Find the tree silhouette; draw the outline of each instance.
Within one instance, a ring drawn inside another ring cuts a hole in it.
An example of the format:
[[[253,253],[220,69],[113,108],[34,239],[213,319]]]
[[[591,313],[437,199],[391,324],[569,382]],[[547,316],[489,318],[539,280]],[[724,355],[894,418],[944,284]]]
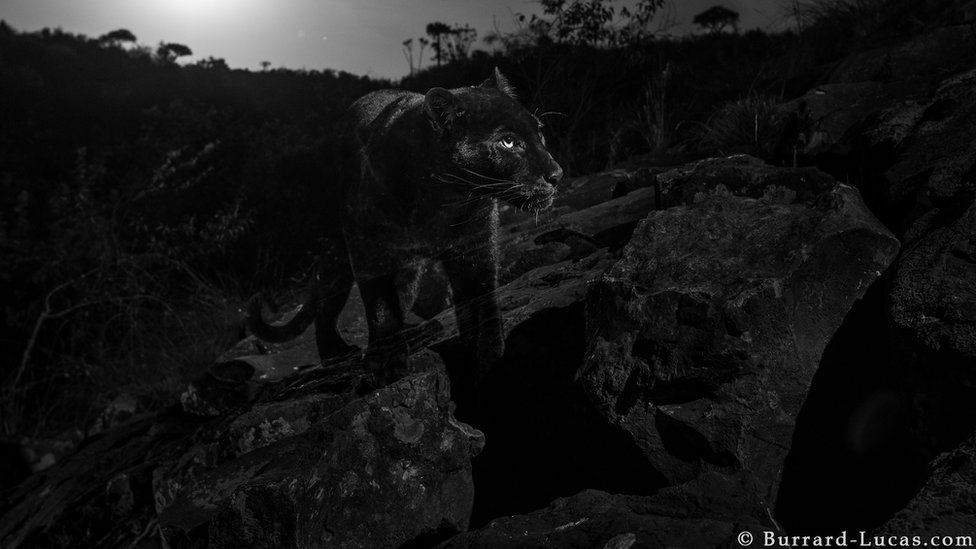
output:
[[[192,50],[188,47],[182,44],[174,43],[163,43],[161,42],[156,51],[156,55],[159,60],[168,63],[173,63],[178,58],[193,55]]]
[[[98,42],[103,45],[115,46],[119,46],[124,43],[132,43],[136,42],[136,36],[130,31],[126,29],[117,29],[103,35],[98,38]]]
[[[432,22],[427,24],[425,31],[431,38],[432,47],[434,52],[434,59],[439,67],[443,62],[448,60],[448,54],[446,50],[444,42],[450,34],[452,30],[450,26],[442,22]]]
[[[548,19],[533,15],[528,25],[538,36],[546,36],[557,42],[596,46],[611,46],[640,41],[646,37],[648,24],[657,10],[664,5],[664,0],[638,0],[631,8],[623,7],[618,11],[613,4],[615,0],[539,0]]]
[[[402,42],[402,51],[408,63],[410,75],[414,74],[415,69],[414,65],[413,54],[413,39],[411,38]]]
[[[199,60],[196,64],[196,66],[207,69],[214,70],[231,70],[224,59],[210,56],[208,58]]]
[[[430,45],[430,41],[425,37],[418,38],[418,42],[420,45],[418,53],[417,69],[419,72],[422,68],[423,58],[424,51],[427,46]]]
[[[456,24],[450,31],[450,40],[447,46],[449,57],[451,61],[459,61],[467,58],[469,54],[471,46],[477,38],[477,31],[468,25],[461,26]]]
[[[694,17],[693,23],[714,34],[720,33],[727,27],[737,30],[739,18],[739,13],[735,11],[720,5],[716,5],[700,13]]]
[[[462,26],[458,24],[452,27],[442,22],[431,22],[426,27],[426,32],[430,40],[422,37],[417,40],[420,45],[417,68],[418,72],[422,64],[424,48],[428,45],[432,45],[433,53],[433,58],[439,66],[444,63],[459,61],[468,58],[471,48],[477,37],[477,30],[466,24]],[[413,73],[413,62],[412,58],[413,38],[402,42],[404,55],[407,59]]]

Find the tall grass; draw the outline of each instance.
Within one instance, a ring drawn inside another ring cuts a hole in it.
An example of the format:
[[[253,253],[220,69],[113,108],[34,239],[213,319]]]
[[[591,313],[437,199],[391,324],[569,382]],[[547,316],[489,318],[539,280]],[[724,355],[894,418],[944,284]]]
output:
[[[734,154],[749,154],[768,161],[774,160],[777,152],[776,148],[782,132],[783,120],[777,113],[775,107],[780,101],[776,98],[765,96],[757,96],[728,102],[720,105],[700,128],[698,146],[700,150],[713,154],[727,155]]]

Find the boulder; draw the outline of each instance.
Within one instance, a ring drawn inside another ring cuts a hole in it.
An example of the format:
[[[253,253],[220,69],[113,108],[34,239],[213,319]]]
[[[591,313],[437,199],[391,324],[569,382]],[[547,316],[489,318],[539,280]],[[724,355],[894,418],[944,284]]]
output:
[[[224,547],[292,545],[300,547],[397,546],[410,542],[431,543],[466,529],[473,502],[471,460],[484,446],[482,433],[454,419],[448,378],[437,356],[427,351],[413,357],[414,373],[380,390],[370,391],[368,373],[353,363],[341,367],[307,369],[256,390],[252,402],[210,419],[187,414],[178,408],[156,417],[145,417],[100,435],[64,462],[22,484],[5,503],[0,523],[0,545],[81,546],[128,546],[161,536],[169,547],[201,546]]]
[[[454,549],[527,548],[550,547],[588,549],[593,548],[614,549],[688,547],[728,547],[743,546],[738,541],[745,531],[755,540],[762,539],[765,531],[774,531],[773,527],[757,521],[743,509],[750,509],[750,502],[729,502],[752,492],[751,487],[744,487],[736,480],[712,474],[693,488],[678,487],[666,489],[651,497],[615,495],[596,490],[585,490],[572,496],[557,499],[545,508],[526,514],[495,519],[481,529],[456,536],[440,545],[438,549]],[[754,516],[763,513],[762,509],[751,509]]]
[[[933,228],[908,244],[897,264],[889,300],[890,314],[893,332],[893,362],[902,376],[902,384],[909,388],[913,397],[915,428],[920,443],[929,457],[957,444],[976,428],[976,202],[971,202],[967,210],[957,219],[948,221],[944,212],[932,212],[919,222],[931,221]]]
[[[942,76],[953,73],[970,66],[976,61],[976,40],[969,25],[949,25],[936,28],[905,40],[893,41],[886,45],[855,52],[843,59],[828,77],[829,83],[877,81],[886,82],[901,81]]]
[[[976,239],[973,212],[976,204],[976,104],[976,49],[968,25],[934,28],[925,34],[853,54],[842,61],[826,83],[784,107],[800,113],[805,120],[801,140],[807,144],[806,158],[838,178],[856,183],[870,209],[903,241],[903,250],[890,271],[890,290],[881,301],[887,333],[882,343],[884,368],[911,402],[912,433],[926,461],[960,443],[976,426],[976,393],[973,308],[974,279],[972,246]],[[865,388],[865,394],[872,393],[888,383],[882,380]]]
[[[914,401],[915,432],[928,459],[955,446],[976,427],[973,391],[976,386],[976,325],[973,320],[974,270],[973,243],[976,239],[973,214],[976,204],[976,148],[976,69],[972,68],[936,82],[930,94],[916,98],[911,104],[891,107],[879,113],[865,129],[865,143],[879,143],[866,153],[872,158],[887,157],[866,171],[861,185],[866,195],[873,198],[880,217],[903,238],[904,250],[893,267],[891,289],[887,305],[892,350],[891,366]]]
[[[968,536],[970,540],[976,531],[976,438],[970,437],[957,448],[941,455],[933,461],[931,476],[911,502],[872,534],[876,536],[918,536],[925,544],[934,536]]]
[[[449,387],[445,373],[434,366],[339,407],[321,394],[291,401],[293,411],[272,405],[238,418],[225,432],[237,444],[223,449],[239,456],[207,469],[188,461],[168,470],[158,470],[157,492],[177,493],[171,504],[158,494],[160,528],[171,545],[193,544],[203,540],[212,547],[270,546],[325,547],[395,547],[407,542],[466,530],[474,498],[469,460],[481,450],[484,435],[452,418]]]
[[[775,494],[782,463],[790,445],[794,423],[826,345],[856,301],[893,260],[900,244],[866,208],[855,189],[829,180],[814,171],[769,168],[747,158],[712,159],[659,176],[666,196],[681,197],[681,205],[650,213],[638,226],[620,261],[589,290],[586,301],[587,351],[577,379],[609,428],[620,429],[652,468],[672,484],[682,484],[715,469],[731,474],[745,473],[755,482],[763,499]]]

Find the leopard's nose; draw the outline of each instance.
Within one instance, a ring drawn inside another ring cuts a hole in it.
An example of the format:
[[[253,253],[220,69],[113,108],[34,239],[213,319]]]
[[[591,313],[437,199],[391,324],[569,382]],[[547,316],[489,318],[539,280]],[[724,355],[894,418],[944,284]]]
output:
[[[546,178],[547,182],[554,185],[558,183],[562,179],[563,175],[563,170],[557,163],[553,162],[549,173]]]

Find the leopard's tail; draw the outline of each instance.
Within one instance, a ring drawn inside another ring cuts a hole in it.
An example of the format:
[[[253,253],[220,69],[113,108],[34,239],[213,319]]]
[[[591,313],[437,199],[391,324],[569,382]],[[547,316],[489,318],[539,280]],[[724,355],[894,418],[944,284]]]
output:
[[[263,313],[264,306],[267,302],[261,294],[256,294],[248,302],[247,308],[246,321],[249,331],[261,340],[272,343],[281,343],[295,338],[302,334],[314,320],[318,310],[318,300],[312,299],[303,304],[294,317],[284,324],[271,324],[264,320]]]

